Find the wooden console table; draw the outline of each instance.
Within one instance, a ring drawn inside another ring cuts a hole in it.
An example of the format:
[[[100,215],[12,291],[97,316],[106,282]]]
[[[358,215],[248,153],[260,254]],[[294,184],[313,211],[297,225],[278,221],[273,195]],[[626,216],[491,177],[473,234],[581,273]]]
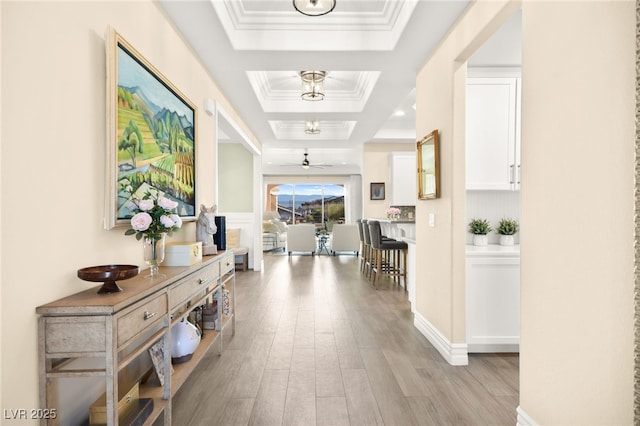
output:
[[[163,414],[165,426],[171,425],[171,399],[180,388],[211,346],[217,341],[221,353],[223,349],[222,332],[230,323],[235,334],[235,269],[233,252],[229,250],[204,259],[201,263],[186,267],[161,267],[159,272],[165,276],[153,279],[145,278],[146,269],[134,278],[119,282],[123,292],[97,295],[98,286],[36,308],[39,317],[39,349],[40,406],[43,410],[57,408],[55,418],[42,419],[40,423],[50,425],[82,421],[82,419],[65,418],[69,413],[59,406],[57,379],[104,376],[106,384],[106,412],[108,425],[118,425],[118,391],[126,390],[122,381],[128,367],[139,364],[151,346],[161,341],[164,351],[164,371],[171,371],[171,326],[188,316],[193,308],[203,305],[209,300],[217,299],[218,313],[215,330],[205,330],[200,343],[191,360],[181,364],[173,365],[174,374],[166,374],[163,387],[155,380],[149,380],[140,386],[140,398],[153,398],[153,411],[145,421],[145,425],[153,424]],[[223,314],[223,292],[228,294],[229,307],[227,315]],[[100,365],[87,367],[81,360],[97,361]],[[86,412],[88,419],[89,409],[87,405]]]

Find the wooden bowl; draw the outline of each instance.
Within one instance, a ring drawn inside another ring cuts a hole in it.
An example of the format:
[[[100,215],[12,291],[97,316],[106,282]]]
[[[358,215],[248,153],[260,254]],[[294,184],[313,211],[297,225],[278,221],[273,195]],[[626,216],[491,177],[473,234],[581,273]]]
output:
[[[77,276],[83,280],[93,282],[103,282],[103,286],[98,291],[99,294],[106,293],[110,293],[122,291],[122,288],[119,287],[116,281],[128,279],[138,275],[140,270],[137,265],[101,265],[99,266],[93,266],[80,269],[77,272]]]

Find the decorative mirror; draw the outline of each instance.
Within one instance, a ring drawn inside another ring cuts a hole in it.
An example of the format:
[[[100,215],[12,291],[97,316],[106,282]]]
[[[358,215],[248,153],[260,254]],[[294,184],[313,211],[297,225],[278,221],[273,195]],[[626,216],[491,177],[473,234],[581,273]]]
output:
[[[417,157],[418,179],[418,199],[432,199],[439,198],[440,194],[439,169],[439,154],[438,131],[437,129],[430,133],[421,140],[417,142]]]

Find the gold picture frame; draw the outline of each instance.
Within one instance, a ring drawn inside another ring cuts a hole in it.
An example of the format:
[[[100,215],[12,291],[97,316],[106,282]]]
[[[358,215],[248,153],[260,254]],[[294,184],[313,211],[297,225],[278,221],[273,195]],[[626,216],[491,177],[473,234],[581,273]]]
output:
[[[107,31],[106,49],[107,57],[107,123],[105,217],[105,228],[109,229],[129,223],[134,213],[134,198],[140,199],[150,192],[155,192],[178,203],[177,214],[185,221],[195,221],[197,212],[196,185],[197,107],[114,29],[109,27]]]
[[[418,198],[422,200],[434,199],[439,198],[440,194],[439,139],[439,131],[436,129],[417,142]]]

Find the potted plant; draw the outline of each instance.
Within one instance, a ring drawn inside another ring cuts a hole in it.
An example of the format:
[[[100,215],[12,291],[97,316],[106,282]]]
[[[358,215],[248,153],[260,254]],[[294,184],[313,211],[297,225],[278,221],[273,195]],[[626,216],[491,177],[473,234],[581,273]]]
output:
[[[474,218],[469,223],[469,230],[473,235],[473,244],[477,246],[486,246],[488,243],[488,239],[487,235],[492,229],[488,220],[484,219],[480,219]]]
[[[504,218],[499,221],[496,231],[500,236],[500,245],[505,246],[514,246],[514,235],[518,230],[518,224],[516,220]]]

